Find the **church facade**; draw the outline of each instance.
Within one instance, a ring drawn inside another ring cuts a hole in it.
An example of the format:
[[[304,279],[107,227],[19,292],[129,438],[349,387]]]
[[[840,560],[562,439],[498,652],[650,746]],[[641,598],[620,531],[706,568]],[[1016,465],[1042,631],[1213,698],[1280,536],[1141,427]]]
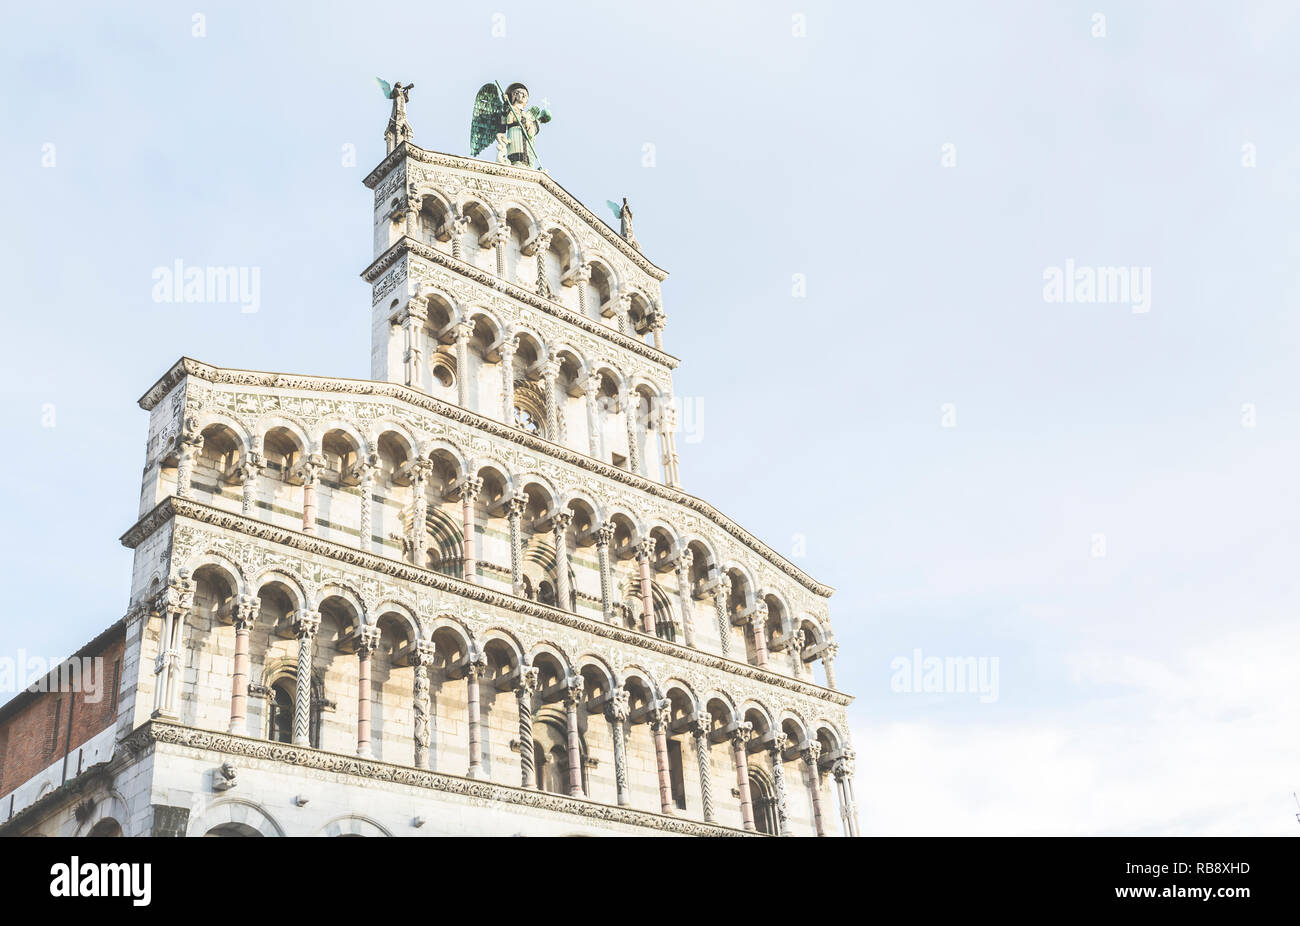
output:
[[[139,400],[150,417],[139,519],[121,539],[135,554],[128,611],[78,656],[98,658],[112,676],[110,695],[91,705],[70,691],[25,692],[0,710],[0,833],[62,835],[857,835],[845,695],[835,687],[830,590],[682,485],[672,373],[678,361],[664,349],[663,272],[640,251],[625,202],[617,233],[542,171],[517,164],[421,150],[395,107],[386,156],[364,181],[374,194],[374,260],[361,275],[371,288],[371,379],[359,380],[221,368],[182,357]]]

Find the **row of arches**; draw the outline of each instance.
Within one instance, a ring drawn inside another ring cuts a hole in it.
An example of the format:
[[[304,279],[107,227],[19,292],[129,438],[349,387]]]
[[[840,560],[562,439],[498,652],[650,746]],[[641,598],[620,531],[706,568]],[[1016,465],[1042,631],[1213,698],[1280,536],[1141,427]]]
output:
[[[495,205],[471,193],[452,197],[434,188],[415,188],[389,202],[388,217],[394,224],[389,238],[403,233],[454,259],[493,274],[573,312],[662,349],[662,332],[666,319],[656,295],[647,286],[618,271],[614,260],[583,245],[579,237],[561,221],[539,217],[531,207],[515,200]]]
[[[245,584],[234,565],[210,557],[191,574],[177,578],[183,594],[169,596],[152,637],[160,648],[155,686],[155,708],[187,724],[361,755],[661,813],[680,814],[764,832],[829,833],[830,789],[838,793],[844,830],[850,833],[852,754],[836,725],[750,700],[738,701],[722,688],[700,691],[681,679],[659,679],[641,666],[613,666],[594,652],[575,656],[545,639],[526,645],[506,626],[475,633],[448,614],[421,621],[404,603],[388,602],[369,612],[351,589],[327,587],[312,601],[294,577],[270,571]],[[187,665],[211,665],[208,685],[181,672]]]
[[[668,389],[643,375],[627,373],[608,358],[587,355],[568,341],[547,338],[527,324],[503,321],[483,306],[461,304],[446,293],[426,286],[405,305],[395,298],[390,307],[388,345],[389,378],[545,439],[660,482],[677,485],[674,401]]]
[[[631,509],[599,503],[584,491],[560,491],[549,479],[534,473],[512,473],[499,462],[470,460],[456,445],[440,441],[420,445],[398,424],[380,422],[369,437],[347,422],[325,422],[310,436],[306,428],[287,418],[264,419],[255,431],[232,419],[219,416],[194,422],[188,457],[174,459],[177,494],[233,508],[237,498],[242,512],[390,556],[508,593],[833,688],[835,645],[828,629],[814,614],[796,609],[782,590],[761,587],[745,563],[721,557],[709,537],[644,518]]]

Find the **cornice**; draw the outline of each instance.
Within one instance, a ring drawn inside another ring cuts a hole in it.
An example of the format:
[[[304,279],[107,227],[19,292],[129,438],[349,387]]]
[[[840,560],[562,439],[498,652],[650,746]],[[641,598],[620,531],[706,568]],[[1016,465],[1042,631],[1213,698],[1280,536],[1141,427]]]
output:
[[[738,661],[702,651],[501,592],[407,563],[226,511],[189,499],[167,496],[121,537],[122,545],[134,549],[172,518],[183,518],[308,553],[502,609],[528,615],[636,647],[843,706],[850,704],[853,698],[835,689],[825,688]]]
[[[636,266],[659,282],[667,278],[668,273],[650,261],[637,249],[632,246],[550,176],[542,171],[499,164],[495,162],[427,150],[403,141],[362,181],[366,187],[373,190],[392,169],[406,158],[423,163],[538,184],[554,196]]]
[[[299,768],[432,790],[477,800],[526,807],[589,818],[600,822],[645,827],[671,834],[695,836],[738,836],[757,835],[719,824],[685,819],[580,798],[510,786],[344,754],[150,720],[123,738],[121,746],[127,754],[140,754],[159,745],[217,752],[235,757],[284,763]]]
[[[362,280],[371,284],[408,253],[427,261],[440,265],[482,286],[502,293],[529,306],[653,361],[672,371],[680,365],[679,359],[650,345],[587,319],[557,303],[542,298],[508,281],[482,270],[467,262],[458,260],[408,236],[404,236],[392,245],[361,273]]]
[[[681,505],[705,517],[813,593],[828,598],[834,593],[833,587],[818,582],[710,504],[679,489],[659,483],[467,410],[406,386],[382,381],[324,377],[215,367],[183,356],[138,400],[142,408],[150,411],[187,375],[217,385],[246,385],[264,388],[298,389],[390,398],[479,429],[496,437],[517,443],[533,451],[585,469],[595,474],[646,493]]]

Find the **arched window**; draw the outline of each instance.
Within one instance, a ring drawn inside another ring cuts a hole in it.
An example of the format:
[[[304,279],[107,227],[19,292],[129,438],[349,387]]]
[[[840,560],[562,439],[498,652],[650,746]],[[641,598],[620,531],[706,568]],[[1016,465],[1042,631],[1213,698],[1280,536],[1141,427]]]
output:
[[[88,836],[97,838],[100,837],[122,837],[123,833],[122,829],[118,821],[112,818],[104,818],[95,824],[95,826],[89,831]]]
[[[295,703],[295,686],[290,678],[282,678],[271,685],[269,701],[269,725],[267,738],[273,742],[292,743],[292,738]]]
[[[292,743],[297,686],[295,677],[286,674],[273,681],[268,696],[268,721],[267,738],[273,742]],[[308,730],[309,745],[319,749],[320,705],[320,693],[316,690],[311,691]]]
[[[766,773],[758,769],[751,769],[749,779],[755,824],[758,832],[775,836],[778,832],[776,801],[774,788]]]

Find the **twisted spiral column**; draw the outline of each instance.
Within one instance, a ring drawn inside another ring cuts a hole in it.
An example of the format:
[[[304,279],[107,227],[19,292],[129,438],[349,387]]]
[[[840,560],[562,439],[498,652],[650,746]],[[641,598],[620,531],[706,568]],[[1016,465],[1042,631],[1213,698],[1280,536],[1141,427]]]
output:
[[[704,820],[712,823],[715,819],[715,812],[713,800],[710,748],[709,740],[711,717],[707,711],[697,711],[690,728],[694,739],[700,779]]]
[[[314,640],[320,624],[320,612],[312,610],[299,610],[296,615],[294,629],[298,641],[297,666],[295,689],[295,705],[292,740],[294,745],[310,746],[310,736],[312,673]]]
[[[515,690],[518,705],[520,754],[521,760],[521,784],[524,789],[531,789],[535,787],[534,751],[532,730],[533,722],[533,698],[538,686],[539,670],[535,667],[525,666],[521,667],[519,680]]]

